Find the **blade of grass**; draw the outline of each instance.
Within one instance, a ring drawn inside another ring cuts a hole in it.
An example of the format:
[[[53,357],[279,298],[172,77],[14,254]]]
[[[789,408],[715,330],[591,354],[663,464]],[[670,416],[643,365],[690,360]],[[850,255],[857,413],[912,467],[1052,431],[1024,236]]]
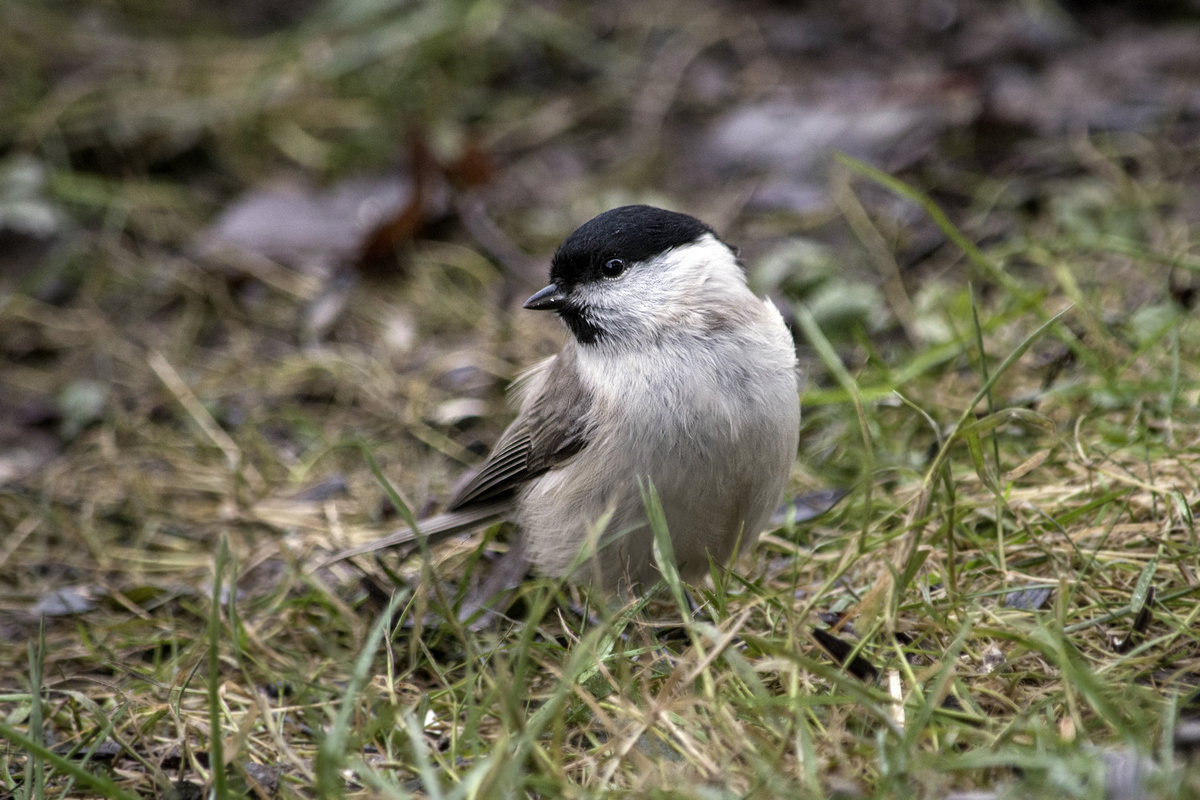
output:
[[[371,473],[384,491],[394,507],[414,533],[414,540],[421,554],[423,565],[422,578],[426,585],[430,586],[443,613],[443,618],[451,627],[458,638],[465,643],[467,637],[460,619],[433,570],[433,561],[429,539],[420,532],[415,516],[398,491],[383,472],[369,446],[364,442],[360,442],[359,447]]]
[[[653,484],[647,480],[643,483],[639,481],[643,501],[647,514],[653,538],[653,553],[662,577],[678,607],[685,624],[691,621],[691,607],[678,568],[671,538],[661,501]]]
[[[906,723],[903,741],[905,749],[911,750],[915,749],[921,736],[925,735],[928,724],[934,713],[940,706],[943,693],[955,674],[955,667],[974,625],[975,615],[968,614],[964,618],[955,637],[940,656],[940,667],[934,675],[932,684],[927,691],[922,691],[922,700]],[[911,666],[901,653],[900,662],[912,680]]]
[[[980,374],[985,384],[989,383],[988,364],[977,300],[973,284],[969,282],[968,289]],[[1008,575],[1006,551],[1004,540],[1004,525],[996,524],[996,550],[1001,575]],[[1000,454],[998,437],[993,429],[991,436],[993,464],[996,477],[1000,475]],[[998,488],[991,484],[996,505],[996,519],[1001,520],[1003,512],[1003,502]],[[976,461],[976,467],[981,479],[987,480],[986,471],[983,467],[982,458],[977,457],[976,449],[972,446],[971,450],[972,456]],[[995,408],[992,391],[989,389],[986,395],[987,410],[989,415],[995,412]],[[952,534],[947,536],[947,543],[952,552],[954,539]],[[949,561],[953,564],[953,551]]]
[[[43,668],[45,656],[45,617],[39,620],[38,635],[36,640],[30,641],[27,648],[30,680],[30,701],[29,724],[30,736],[40,745],[45,743],[45,737],[42,701]],[[39,798],[45,794],[45,762],[40,758],[31,755],[26,762],[25,784],[29,789],[28,797]]]
[[[865,409],[856,382],[845,367],[809,309],[802,303],[794,303],[793,307],[797,323],[808,342],[817,352],[820,359],[849,398],[854,408],[863,442],[861,474],[863,489],[864,521],[872,517],[873,478],[875,470],[874,450]],[[866,552],[868,529],[865,523],[858,538],[859,554]]]
[[[1023,287],[987,256],[949,220],[945,213],[930,197],[890,174],[843,153],[836,153],[834,157],[837,162],[894,193],[919,205],[944,234],[966,255],[970,262],[990,278],[1028,306],[1037,304],[1037,297]]]
[[[417,773],[421,780],[421,788],[431,800],[442,800],[443,796],[439,778],[434,769],[424,737],[424,733],[413,714],[405,712],[403,716],[404,728],[408,736],[409,746]]]
[[[316,793],[321,798],[339,798],[344,796],[345,790],[341,776],[341,771],[347,760],[347,750],[356,703],[369,679],[374,658],[386,633],[389,629],[400,605],[407,598],[405,593],[395,593],[390,599],[386,608],[373,625],[352,668],[347,685],[333,719],[318,746],[314,770],[316,774]]]
[[[1000,378],[1024,355],[1026,351],[1066,314],[1071,310],[1069,305],[1043,323],[1020,343],[1011,352],[965,406],[927,471],[922,484],[922,502],[917,503],[914,516],[923,517],[928,503],[928,490],[936,476],[940,474],[943,466],[949,457],[952,446],[959,441],[965,430],[969,432],[978,432],[982,427],[968,428],[976,406],[986,395]],[[1026,418],[1027,414],[1025,409],[1006,409],[999,414],[1011,414],[1018,418]],[[995,415],[990,415],[994,420],[984,424],[1000,424],[1000,421],[994,421]]]
[[[220,673],[222,582],[230,557],[227,540],[221,536],[214,566],[214,574],[207,630],[207,660],[206,693],[208,702],[209,730],[209,766],[212,777],[212,797],[222,800],[230,796],[223,749],[223,718],[220,694],[221,680]]]

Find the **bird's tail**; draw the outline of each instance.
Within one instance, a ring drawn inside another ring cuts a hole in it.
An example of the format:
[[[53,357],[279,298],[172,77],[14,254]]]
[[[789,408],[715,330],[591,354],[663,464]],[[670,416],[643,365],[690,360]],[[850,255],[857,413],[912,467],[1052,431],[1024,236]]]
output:
[[[424,540],[425,544],[431,546],[452,536],[485,527],[503,519],[511,509],[511,503],[506,502],[480,505],[437,514],[417,521],[416,529],[405,527],[381,538],[336,553],[319,566],[323,568],[346,559]]]

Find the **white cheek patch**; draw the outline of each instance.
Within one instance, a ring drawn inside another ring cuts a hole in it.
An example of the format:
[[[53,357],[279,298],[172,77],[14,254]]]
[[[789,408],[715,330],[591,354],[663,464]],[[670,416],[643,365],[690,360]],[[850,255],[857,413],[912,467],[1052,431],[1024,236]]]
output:
[[[745,276],[733,253],[726,245],[709,233],[696,241],[670,250],[648,261],[634,264],[618,279],[598,281],[575,289],[586,318],[611,337],[638,337],[673,327],[699,307],[711,302],[705,295],[746,292]]]

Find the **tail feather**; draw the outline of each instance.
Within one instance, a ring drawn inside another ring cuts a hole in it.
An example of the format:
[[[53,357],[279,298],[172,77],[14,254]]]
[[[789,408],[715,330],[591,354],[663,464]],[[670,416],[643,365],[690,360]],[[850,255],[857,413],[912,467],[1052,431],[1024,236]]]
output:
[[[503,519],[511,509],[511,502],[480,505],[439,514],[417,521],[416,530],[406,527],[373,541],[347,549],[333,555],[319,567],[325,567],[350,558],[416,542],[422,538],[429,547],[452,536],[485,527]]]

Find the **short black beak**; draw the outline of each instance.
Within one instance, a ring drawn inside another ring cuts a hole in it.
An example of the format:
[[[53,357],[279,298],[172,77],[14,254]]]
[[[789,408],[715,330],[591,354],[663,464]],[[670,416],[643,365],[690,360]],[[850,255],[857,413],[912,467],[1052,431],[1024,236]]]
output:
[[[568,296],[567,292],[561,290],[557,284],[552,283],[527,299],[522,307],[532,310],[558,310],[564,307]]]

